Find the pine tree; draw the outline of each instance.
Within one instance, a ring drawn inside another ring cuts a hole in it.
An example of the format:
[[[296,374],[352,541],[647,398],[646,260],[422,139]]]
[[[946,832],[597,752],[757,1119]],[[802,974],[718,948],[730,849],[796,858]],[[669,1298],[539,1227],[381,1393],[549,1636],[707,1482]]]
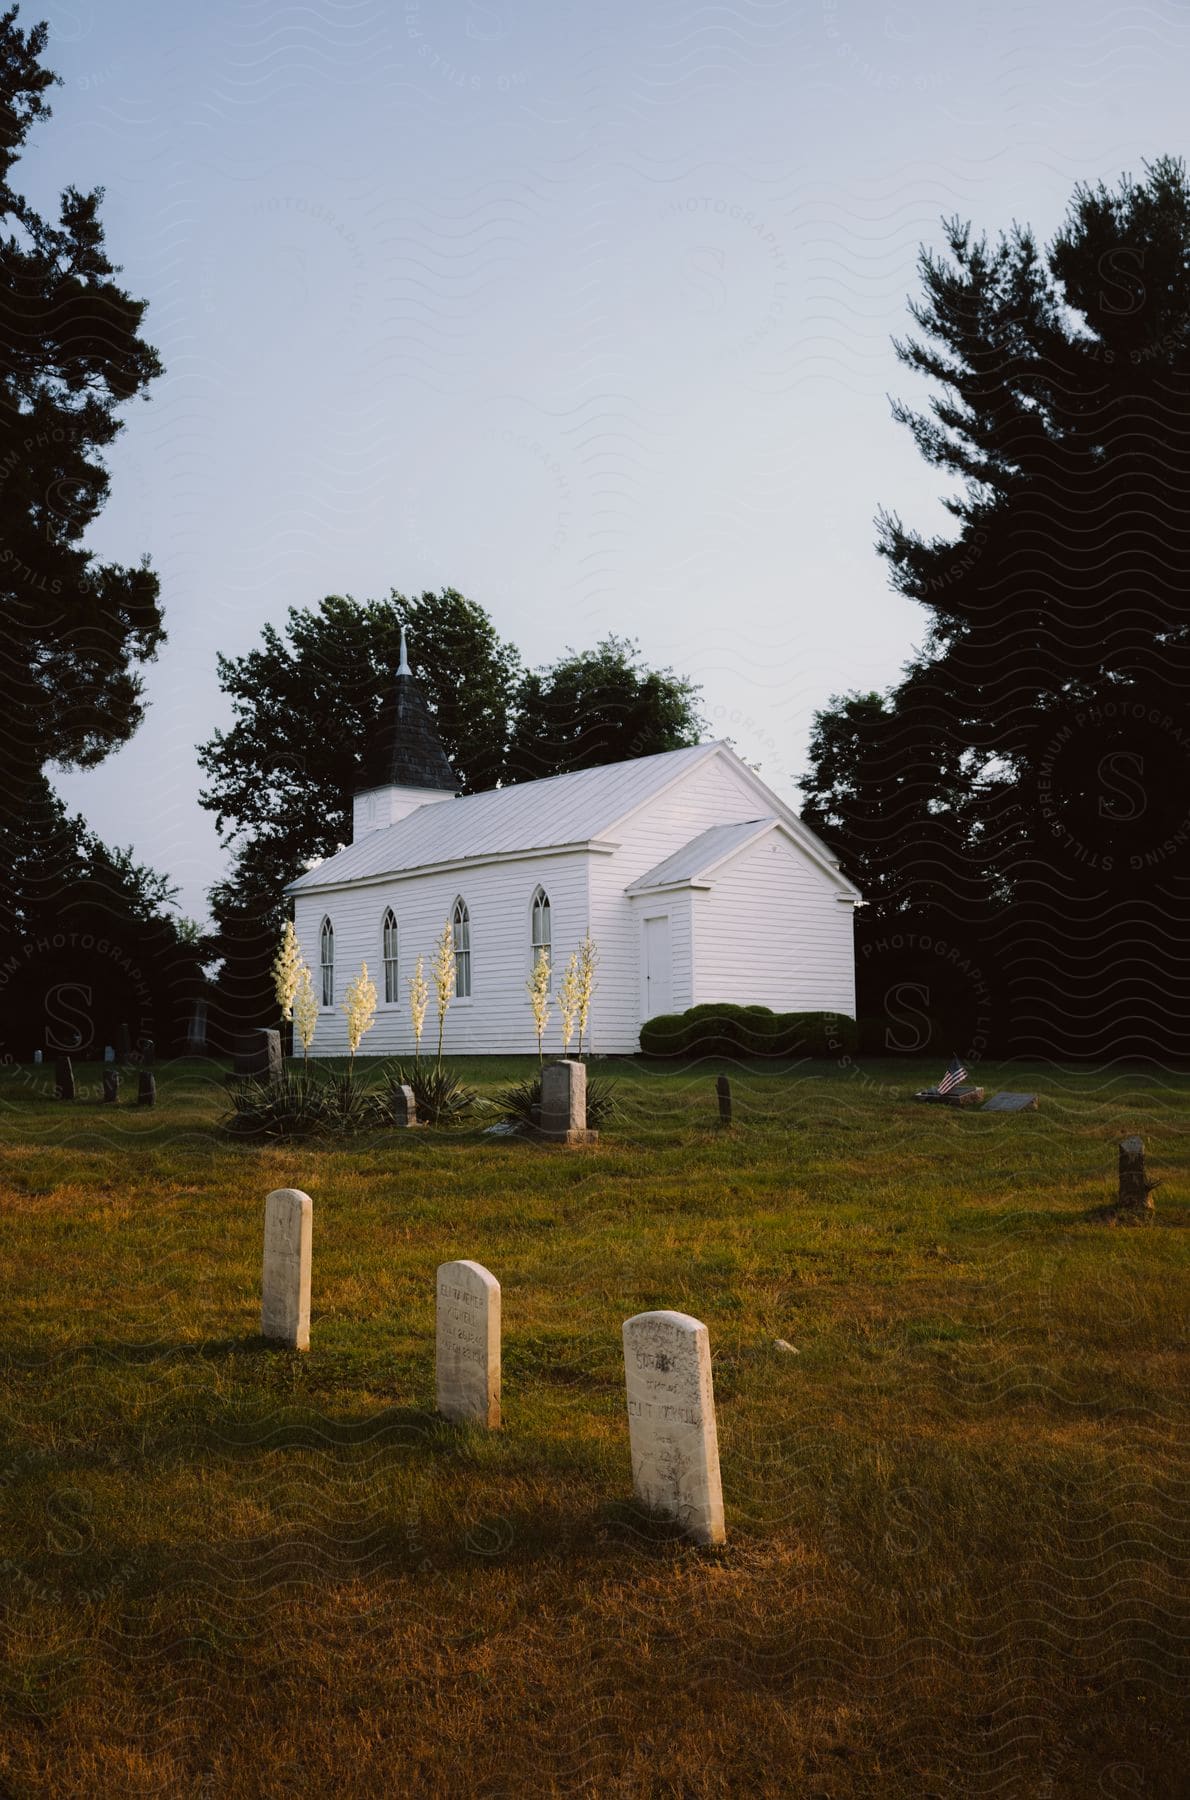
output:
[[[42,66],[47,27],[20,30],[13,7],[0,16],[0,538],[0,595],[5,716],[0,736],[0,802],[18,820],[43,768],[51,761],[90,767],[131,736],[143,713],[141,664],[153,656],[163,637],[157,578],[144,562],[133,569],[99,561],[82,539],[107,498],[109,477],[102,455],[122,429],[117,410],[162,372],[156,352],[138,335],[145,308],[114,279],[119,271],[106,255],[99,213],[102,191],[65,190],[56,224],[42,217],[11,185],[12,171],[33,126],[51,117],[46,95],[57,78]]]
[[[896,346],[902,361],[937,384],[929,412],[895,407],[928,461],[960,484],[946,502],[958,534],[927,539],[882,514],[879,541],[896,589],[926,607],[930,626],[924,649],[887,703],[886,743],[896,745],[899,804],[874,858],[877,900],[887,916],[939,910],[957,935],[980,936],[1019,1049],[1094,1055],[1177,1049],[1190,1013],[1190,964],[1173,926],[1190,896],[1190,297],[1190,193],[1183,164],[1167,157],[1146,168],[1144,180],[1077,188],[1066,222],[1046,251],[1020,226],[993,245],[956,220],[947,225],[948,256],[921,255],[924,298],[911,309],[922,335]],[[840,778],[821,753],[806,786],[811,809],[824,814]],[[818,723],[819,751],[838,745],[848,697]],[[844,782],[853,810],[864,807],[861,784]]]

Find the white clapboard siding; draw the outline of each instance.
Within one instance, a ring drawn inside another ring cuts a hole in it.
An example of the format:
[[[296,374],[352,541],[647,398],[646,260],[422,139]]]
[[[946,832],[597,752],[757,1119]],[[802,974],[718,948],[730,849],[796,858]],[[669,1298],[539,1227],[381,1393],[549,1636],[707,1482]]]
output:
[[[645,917],[670,912],[674,1011],[690,1006],[695,989],[689,889],[626,900],[624,889],[708,827],[763,815],[769,810],[734,759],[718,757],[699,762],[614,832],[619,847],[611,858],[594,860],[591,873],[591,930],[600,950],[600,985],[593,1013],[593,1040],[596,1050],[627,1053],[639,1049],[639,1029],[643,1019],[642,941]]]
[[[840,888],[776,827],[713,872],[710,890],[695,893],[695,1005],[725,1000],[743,1005],[762,1004],[778,1011],[833,1011],[853,1018],[855,1011],[853,907],[839,899]]]
[[[451,1053],[526,1053],[537,1046],[526,982],[531,968],[531,901],[539,882],[550,897],[555,988],[565,961],[582,939],[587,925],[587,855],[571,853],[477,866],[471,871],[414,875],[295,899],[295,925],[304,956],[319,983],[319,938],[323,916],[329,916],[335,929],[335,1005],[321,1013],[312,1055],[346,1055],[346,1020],[340,1009],[346,988],[365,958],[380,997],[375,1025],[362,1042],[360,1055],[411,1055],[413,1044],[406,985],[420,952],[431,991],[422,1044],[423,1054],[437,1049],[437,1015],[431,966],[435,944],[460,895],[471,913],[472,996],[453,999],[446,1015],[444,1049]],[[392,906],[399,932],[399,1002],[385,1005],[381,926],[387,906]],[[544,1047],[557,1054],[562,1047],[556,1003]]]
[[[515,852],[513,827],[500,816],[501,790],[472,810],[488,832],[503,832],[495,849],[454,840],[468,815],[444,805],[363,841],[310,873],[294,894],[296,929],[317,985],[321,922],[328,915],[335,928],[335,1005],[322,1013],[312,1054],[328,1056],[347,1052],[342,997],[364,958],[383,996],[382,918],[391,904],[399,929],[399,1001],[381,1005],[360,1053],[405,1056],[413,1050],[406,985],[420,951],[429,980],[434,944],[459,895],[467,902],[471,919],[472,997],[451,1001],[443,1046],[450,1053],[529,1053],[537,1047],[526,983],[531,967],[531,900],[539,883],[550,896],[554,985],[588,928],[600,954],[588,1044],[597,1054],[636,1052],[645,1005],[641,947],[647,918],[669,917],[672,1007],[677,1012],[704,1000],[732,1000],[780,1009],[854,1011],[853,912],[838,896],[855,893],[814,860],[814,843],[786,807],[723,745],[711,745],[613,769],[541,784],[553,797],[544,825],[559,839],[593,847]],[[474,865],[460,870],[381,873],[402,844],[402,854],[474,856]],[[709,859],[711,867],[653,890],[625,892],[686,846],[690,854],[661,873]],[[740,832],[740,851],[715,859],[717,847],[735,842],[736,833],[718,834],[706,845],[691,842],[714,827],[751,824],[759,834]],[[523,791],[507,791],[522,831],[536,827]],[[436,1050],[437,1020],[432,997],[422,1044],[424,1054]],[[555,1055],[563,1047],[555,1002],[544,1048]],[[581,815],[561,803],[567,795],[588,807]],[[309,891],[331,878],[327,892]]]

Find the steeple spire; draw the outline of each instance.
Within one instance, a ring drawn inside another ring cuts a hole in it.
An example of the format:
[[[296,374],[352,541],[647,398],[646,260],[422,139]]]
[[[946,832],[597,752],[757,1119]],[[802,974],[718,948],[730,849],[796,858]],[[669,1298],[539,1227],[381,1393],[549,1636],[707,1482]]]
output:
[[[357,780],[356,793],[391,788],[423,793],[427,796],[456,794],[458,785],[428,707],[409,665],[405,629],[401,626],[400,657],[393,690],[386,699],[363,759],[363,766]]]

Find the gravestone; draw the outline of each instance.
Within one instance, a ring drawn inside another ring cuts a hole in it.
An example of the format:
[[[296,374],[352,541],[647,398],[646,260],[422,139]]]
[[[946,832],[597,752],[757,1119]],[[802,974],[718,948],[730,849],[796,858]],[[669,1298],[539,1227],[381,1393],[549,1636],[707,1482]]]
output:
[[[995,1112],[1013,1112],[1038,1109],[1038,1096],[1022,1093],[1004,1092],[996,1095],[984,1103],[980,1110]]]
[[[691,1539],[706,1546],[724,1542],[725,1531],[707,1326],[683,1313],[665,1310],[638,1314],[623,1323],[623,1338],[634,1488],[637,1497],[652,1509],[676,1520]]]
[[[234,1075],[239,1076],[252,1076],[263,1081],[270,1082],[280,1079],[283,1073],[283,1061],[279,1031],[261,1028],[238,1036],[234,1064]]]
[[[106,1045],[104,1051],[104,1061],[107,1063],[113,1063],[116,1057],[115,1048],[111,1045]]]
[[[206,1048],[207,1018],[207,1002],[203,1000],[195,1000],[192,1004],[191,1012],[187,1024],[185,1044],[185,1054],[190,1055],[202,1055]]]
[[[599,1134],[586,1128],[586,1066],[581,1062],[565,1059],[546,1065],[542,1075],[542,1093],[539,1132],[547,1141],[570,1144],[595,1143]]]
[[[262,1293],[261,1335],[297,1350],[309,1349],[312,1233],[312,1198],[299,1190],[283,1189],[272,1191],[266,1198]]]
[[[1155,1211],[1151,1194],[1157,1183],[1149,1180],[1146,1173],[1143,1140],[1138,1136],[1130,1136],[1119,1143],[1118,1162],[1118,1204],[1121,1212],[1145,1219]]]
[[[727,1076],[722,1075],[717,1078],[716,1087],[718,1100],[719,1118],[721,1124],[729,1126],[732,1122],[732,1099],[730,1081]]]
[[[438,1411],[449,1420],[472,1421],[495,1430],[500,1424],[501,1294],[499,1282],[481,1265],[468,1259],[443,1264],[437,1269],[436,1340],[436,1391]]]
[[[118,1069],[113,1069],[103,1071],[102,1085],[103,1103],[108,1104],[117,1104],[119,1097],[119,1087],[120,1081]]]
[[[920,1090],[913,1097],[918,1101],[955,1107],[975,1106],[983,1102],[986,1090],[981,1086],[972,1087],[954,1088],[943,1094],[934,1089]]]
[[[117,1058],[122,1064],[130,1059],[132,1051],[132,1042],[129,1026],[125,1023],[121,1023],[118,1028],[116,1048]]]
[[[418,1125],[416,1099],[413,1089],[406,1084],[392,1088],[391,1108],[393,1125],[400,1128],[410,1128]]]
[[[64,1100],[74,1100],[76,1091],[72,1064],[69,1056],[61,1056],[56,1060],[55,1071],[55,1088],[56,1096]]]
[[[43,1052],[39,1049],[35,1049],[33,1052],[33,1061],[34,1065],[41,1065],[43,1062]]]
[[[143,1069],[139,1075],[137,1105],[151,1107],[156,1105],[156,1087],[154,1074]]]

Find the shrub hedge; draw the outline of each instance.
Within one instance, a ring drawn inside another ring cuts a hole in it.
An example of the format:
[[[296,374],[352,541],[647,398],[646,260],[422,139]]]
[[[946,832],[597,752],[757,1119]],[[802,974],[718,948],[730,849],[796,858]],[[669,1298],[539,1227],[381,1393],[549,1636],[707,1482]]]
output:
[[[641,1049],[644,1054],[661,1057],[717,1056],[804,1057],[824,1058],[855,1050],[856,1022],[847,1016],[824,1012],[779,1013],[760,1005],[742,1006],[729,1003],[711,1003],[695,1006],[680,1014],[659,1015],[641,1027]]]

